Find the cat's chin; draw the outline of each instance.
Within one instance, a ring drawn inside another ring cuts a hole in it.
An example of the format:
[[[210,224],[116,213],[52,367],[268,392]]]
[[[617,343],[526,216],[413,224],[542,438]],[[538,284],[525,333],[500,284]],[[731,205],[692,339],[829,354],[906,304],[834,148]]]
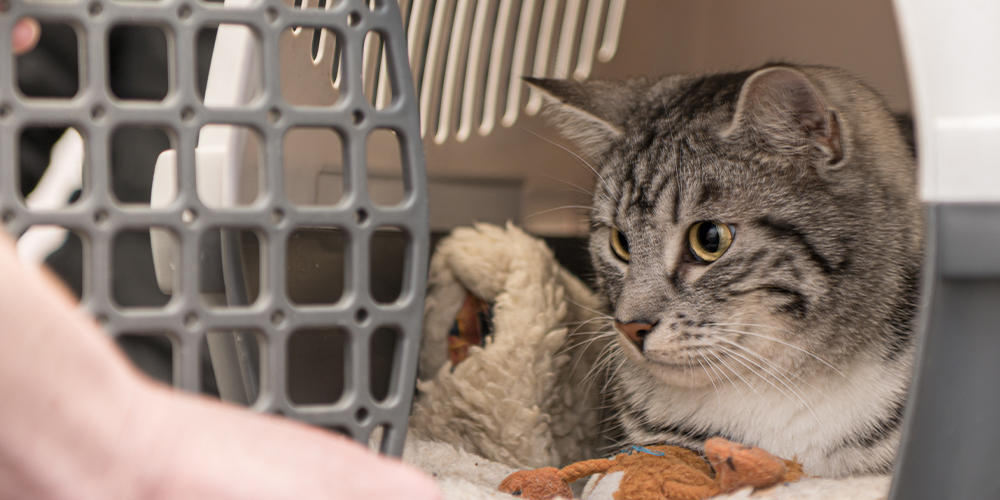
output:
[[[665,385],[680,388],[699,388],[711,386],[714,381],[696,362],[693,367],[690,365],[656,361],[647,359],[645,363],[649,372],[655,377],[657,381]]]
[[[641,353],[633,352],[628,356],[640,364],[660,382],[672,386],[686,388],[695,388],[712,385],[713,379],[704,371],[706,370],[697,360],[688,358],[682,359],[662,353],[654,352]]]

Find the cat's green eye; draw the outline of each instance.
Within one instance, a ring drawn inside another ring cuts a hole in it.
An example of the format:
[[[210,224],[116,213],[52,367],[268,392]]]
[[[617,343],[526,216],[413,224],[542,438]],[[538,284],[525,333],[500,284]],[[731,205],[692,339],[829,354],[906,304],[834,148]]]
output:
[[[629,244],[627,238],[620,230],[611,227],[611,247],[615,255],[624,262],[630,262],[630,255]]]
[[[729,248],[733,240],[733,231],[728,225],[710,221],[702,221],[693,225],[688,234],[690,251],[701,262],[713,262],[720,258]]]

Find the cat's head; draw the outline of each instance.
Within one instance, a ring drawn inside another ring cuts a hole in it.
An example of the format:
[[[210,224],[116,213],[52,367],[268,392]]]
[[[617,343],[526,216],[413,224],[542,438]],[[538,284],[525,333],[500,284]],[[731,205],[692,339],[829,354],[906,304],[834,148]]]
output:
[[[753,71],[698,77],[672,77],[657,81],[586,82],[528,79],[549,96],[549,113],[565,135],[576,141],[598,173],[591,219],[590,250],[600,286],[610,302],[623,353],[669,383],[703,385],[715,378],[705,366],[725,366],[736,373],[769,370],[819,370],[863,356],[893,357],[908,348],[922,244],[921,210],[917,199],[914,161],[889,110],[872,90],[839,70],[815,67],[768,66]]]

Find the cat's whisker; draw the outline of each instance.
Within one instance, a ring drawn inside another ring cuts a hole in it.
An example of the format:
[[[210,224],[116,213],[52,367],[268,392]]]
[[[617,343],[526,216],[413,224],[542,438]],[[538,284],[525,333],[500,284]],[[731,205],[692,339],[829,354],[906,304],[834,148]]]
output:
[[[576,326],[578,327],[586,325],[595,321],[603,320],[605,321],[612,322],[611,318],[596,315],[584,320],[569,322],[565,322],[558,325],[558,326],[565,327]]]
[[[704,359],[705,363],[711,371],[715,374],[720,385],[721,386],[725,377],[725,376],[712,360],[703,354],[699,353],[702,359]]]
[[[763,399],[763,397],[736,371],[723,360],[721,356],[714,352],[711,352],[712,356],[731,373],[741,379],[746,385]],[[754,416],[752,411],[742,392],[735,383],[725,372],[720,370],[720,371],[724,377],[728,380],[743,402],[743,403],[752,422]]]
[[[796,397],[793,398],[774,383],[751,366],[743,362],[737,357],[733,357],[734,361],[742,365],[759,378],[770,385],[776,390],[788,399],[794,403],[796,398],[809,412],[818,424],[822,423],[810,404],[806,401],[804,397],[794,390],[789,386],[779,379],[779,381]],[[735,356],[734,352],[721,346],[716,346],[720,349]],[[766,373],[770,373],[758,364],[754,363]]]
[[[573,350],[578,351],[578,355],[575,358],[573,366],[571,368],[571,372],[575,372],[576,369],[579,363],[585,355],[587,350],[596,342],[609,339],[610,338],[613,343],[613,332],[593,332],[596,334],[593,337],[577,344],[566,346],[565,350],[560,350],[557,355],[561,354],[566,351]]]
[[[777,367],[773,363],[760,356],[756,356],[765,362],[767,366],[744,356],[733,350],[718,345],[719,348],[733,356],[740,358],[752,364],[775,379],[801,400],[804,399],[805,393],[795,385],[793,381],[780,373],[776,373],[767,367]],[[763,377],[758,372],[757,375]]]
[[[608,332],[613,324],[609,319],[597,317],[584,322],[578,323],[574,329],[568,331],[567,337],[570,337]],[[598,329],[591,331],[579,331],[587,325],[598,321],[603,321],[607,323],[600,323],[589,326],[596,326]],[[572,324],[563,324],[558,327],[570,329],[569,328]]]
[[[735,357],[735,353],[727,349],[720,347],[722,351],[734,356],[733,360],[743,366],[752,373],[772,387],[790,401],[794,403],[797,400],[809,411],[817,422],[819,421],[817,416],[810,406],[800,394],[783,382],[781,383],[793,394],[790,395],[779,387],[767,377],[766,377],[753,367],[742,361],[737,357]],[[754,364],[762,370],[764,369],[754,362]]]
[[[592,197],[595,196],[593,192],[582,187],[574,183],[552,176],[545,174],[542,175],[545,177],[563,183],[575,188],[580,192],[588,195]]]
[[[596,359],[594,364],[585,376],[584,380],[590,380],[602,371],[608,372],[610,368],[610,364],[617,346],[614,342],[611,342],[602,348]],[[610,382],[610,376],[606,378]]]
[[[597,327],[598,331],[603,332],[609,332],[613,331],[613,321],[607,318],[599,317],[595,317],[588,321],[580,324],[575,331],[576,331],[585,326],[593,326]]]
[[[718,347],[725,350],[736,356],[742,358],[758,367],[766,373],[770,375],[801,399],[804,399],[804,393],[787,375],[783,375],[780,371],[786,371],[768,359],[741,346],[737,342],[725,341],[738,347],[754,356],[764,362],[767,366],[753,360],[745,357],[736,352],[721,346]],[[812,385],[803,380],[806,384],[815,389]],[[773,371],[767,367],[773,368]],[[802,379],[796,375],[797,378]]]
[[[594,376],[591,376],[591,373],[600,373],[600,371],[596,372],[593,372],[593,366],[584,377],[580,382],[584,389],[585,393],[593,393],[593,388],[598,381],[598,377]],[[595,408],[602,410],[605,409],[605,405],[599,405]],[[607,384],[608,380],[605,380],[605,384]]]
[[[606,342],[597,355],[591,367],[584,377],[584,381],[595,380],[598,373],[609,368],[611,361],[617,356],[614,356],[615,351],[618,346],[614,340],[617,335],[617,331],[610,331],[596,332],[593,337],[577,344],[568,347],[580,352],[575,361],[572,370],[575,371],[579,361],[583,358],[586,351],[596,342]]]
[[[608,332],[595,332],[592,336],[576,343],[570,346],[575,350],[586,351],[590,349],[593,344],[600,342],[606,342],[610,343],[615,337]]]
[[[781,328],[776,326],[770,325],[761,324],[739,323],[722,323],[712,322],[707,325],[722,326],[736,326],[753,327],[768,328],[773,330],[791,335],[797,335],[797,332]]]
[[[694,389],[694,371],[693,364],[690,357],[687,360],[688,370],[690,381],[689,387],[691,395],[693,395]]]
[[[612,442],[606,445],[601,448],[607,453],[611,453],[622,449],[627,446],[628,442],[625,436],[612,440]],[[614,422],[618,428],[622,428],[622,424],[618,421]]]
[[[770,337],[762,334],[738,330],[726,330],[720,329],[719,331],[742,334],[761,338],[775,342],[799,351],[815,359],[831,369],[846,380],[854,384],[854,383],[849,377],[826,360],[815,354],[807,350],[776,338]],[[768,325],[763,325],[728,323],[707,323],[708,326],[738,326],[761,327],[765,327]],[[778,330],[793,333],[788,331],[776,328]]]
[[[719,362],[725,366],[730,372],[742,381],[755,393],[760,397],[762,401],[766,401],[762,394],[759,393],[753,385],[749,383],[746,379],[739,374],[740,373],[723,360],[721,356],[714,352],[711,353],[715,356]],[[742,397],[742,393],[740,393],[741,399]],[[735,388],[735,382],[734,385]]]
[[[603,178],[597,169],[578,154],[567,148],[535,132],[523,127],[520,127],[540,139],[550,144],[555,146],[572,155],[579,161],[588,168],[605,187],[609,193],[612,193],[621,198],[622,194],[620,191],[613,189],[609,183]]]
[[[569,303],[575,306],[590,312],[597,315],[613,321],[615,321],[615,318],[605,313],[588,307],[576,302],[571,299],[567,297],[565,300]]]
[[[589,318],[587,319],[582,319],[578,321],[568,321],[557,324],[561,327],[566,327],[576,325],[580,325],[588,323],[599,318]]]
[[[616,333],[607,329],[610,325],[605,325],[597,330],[584,332],[568,332],[566,338],[566,345],[556,354],[561,354],[566,351],[575,350],[580,351],[581,355],[590,349],[593,344],[600,341],[612,341]],[[582,336],[582,340],[577,339]]]
[[[603,388],[601,392],[606,392],[609,384],[615,377],[624,365],[624,364],[628,362],[627,358],[622,357],[618,365],[613,372],[611,372],[607,379]]]
[[[708,370],[702,362],[703,357],[707,363],[708,360],[703,355],[699,355],[696,359],[701,367],[705,371],[706,375],[711,383],[717,395],[719,408],[721,409],[722,405],[721,394],[712,376],[708,371]]]
[[[584,348],[588,347],[590,344],[602,338],[610,337],[609,331],[604,329],[594,331],[576,332],[568,332],[566,337],[569,342],[567,348],[577,349],[581,346]]]
[[[720,337],[715,337],[719,340],[739,349],[740,350],[752,356],[773,369],[779,371],[779,374],[783,374],[789,381],[791,376],[792,377],[807,385],[811,388],[818,391],[818,389],[798,374],[782,367],[760,354],[736,342]]]
[[[518,127],[527,132],[533,135],[538,138],[546,141],[552,145],[556,146],[560,146],[559,144],[527,128],[522,125],[518,125]],[[580,152],[585,155],[592,161],[589,162],[585,161],[581,156],[578,158],[580,162],[585,162],[586,165],[591,166],[594,164],[590,162],[598,162],[601,159],[588,152],[582,151]],[[572,152],[571,150],[567,150],[567,152]],[[566,150],[565,146],[563,149]]]
[[[609,367],[614,349],[614,345],[610,344],[605,345],[598,354],[594,364],[590,369],[586,377],[587,378],[602,370],[606,371]]]
[[[566,347],[576,349],[583,347],[584,350],[596,341],[613,337],[612,333],[616,333],[608,330],[601,329],[601,330],[582,332],[571,332],[567,334],[567,339],[574,339],[574,343]],[[577,340],[573,337],[584,337],[584,340]]]
[[[597,341],[601,340],[601,336],[594,336],[594,338],[587,339],[582,342],[575,344],[568,343],[559,349],[554,354],[554,356],[561,356],[575,351],[573,367],[571,367],[571,371],[575,371],[577,366],[582,358],[585,357],[586,351]]]
[[[559,326],[566,326],[566,327],[574,325],[584,325],[594,321],[602,319],[606,320],[610,320],[610,318],[600,316],[595,317],[584,320],[571,322],[565,322],[560,324]]]
[[[586,161],[582,156],[548,138],[529,129],[519,124],[518,127],[551,145],[555,146],[571,154],[589,168],[594,169],[591,163]],[[597,161],[598,160],[591,155],[591,160]]]
[[[612,361],[616,356],[615,356],[619,351],[619,346],[615,343],[611,342],[603,348],[603,353],[604,357],[602,360],[608,367]]]
[[[566,205],[533,213],[525,217],[525,220],[538,216],[557,211],[561,210],[574,209],[578,209],[591,210],[594,208],[589,206]]]
[[[725,376],[714,362],[708,357],[703,355],[703,359],[710,370],[714,373],[719,384],[724,389],[723,380]],[[721,393],[721,389],[718,389],[717,392]]]
[[[571,304],[582,309],[584,309],[594,315],[594,316],[584,320],[577,322],[582,324],[597,319],[604,319],[609,321],[613,321],[612,317],[604,313],[594,310],[590,309],[567,298],[566,300]]]

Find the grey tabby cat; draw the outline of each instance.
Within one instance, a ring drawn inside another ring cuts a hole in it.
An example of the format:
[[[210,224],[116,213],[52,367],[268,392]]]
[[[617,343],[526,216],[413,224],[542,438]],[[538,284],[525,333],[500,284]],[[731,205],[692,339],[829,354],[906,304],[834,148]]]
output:
[[[706,438],[718,435],[802,461],[808,473],[833,476],[889,472],[895,456],[914,354],[913,330],[922,255],[923,216],[916,192],[915,161],[892,114],[874,91],[843,71],[821,67],[771,65],[747,72],[645,81],[579,83],[559,80],[528,80],[551,96],[549,108],[564,132],[582,147],[598,171],[589,244],[600,288],[609,300],[617,336],[609,361],[611,403],[627,444],[669,443],[698,449]]]

